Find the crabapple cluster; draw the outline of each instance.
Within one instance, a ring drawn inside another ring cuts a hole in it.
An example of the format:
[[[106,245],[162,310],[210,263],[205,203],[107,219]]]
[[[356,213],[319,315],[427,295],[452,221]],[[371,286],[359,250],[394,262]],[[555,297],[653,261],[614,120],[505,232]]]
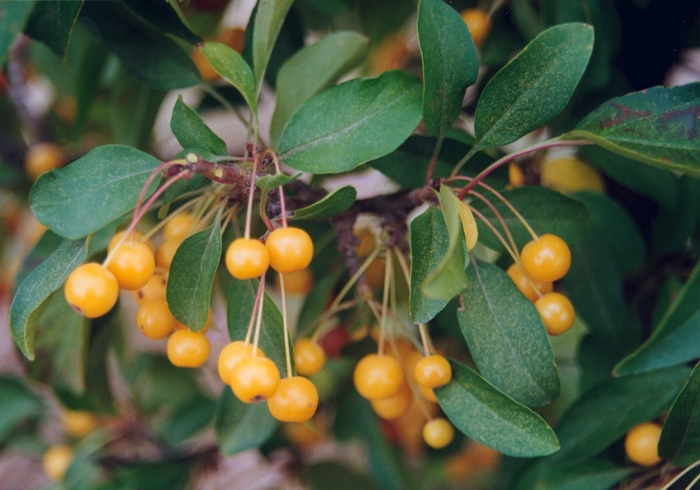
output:
[[[568,245],[558,236],[551,234],[545,234],[523,246],[520,257],[520,263],[515,263],[510,266],[507,273],[524,296],[533,302],[543,321],[549,335],[555,336],[563,333],[570,329],[575,320],[575,314],[573,306],[566,296],[553,290],[553,282],[563,278],[568,271],[571,263],[571,255]]]

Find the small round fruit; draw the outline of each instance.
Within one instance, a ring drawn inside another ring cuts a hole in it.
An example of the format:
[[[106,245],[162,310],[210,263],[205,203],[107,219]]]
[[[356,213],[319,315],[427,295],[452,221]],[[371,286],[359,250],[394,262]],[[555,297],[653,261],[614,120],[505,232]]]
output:
[[[44,471],[49,478],[54,481],[58,481],[62,480],[67,470],[70,466],[72,462],[74,453],[73,448],[67,445],[53,445],[45,452],[42,459],[42,463]]]
[[[240,340],[231,342],[224,347],[221,352],[218,359],[218,372],[221,378],[226,384],[230,384],[231,372],[238,361],[245,357],[253,356],[253,345]],[[258,355],[264,358],[264,354],[260,348],[258,348]]]
[[[210,343],[204,333],[198,332],[192,332],[188,330],[180,330],[174,332],[169,338],[167,344],[167,355],[172,364],[178,367],[183,367],[196,368],[202,366],[208,359],[210,352]]]
[[[538,291],[543,295],[552,292],[553,288],[552,282],[537,281],[532,279],[528,280],[528,278],[521,267],[518,264],[514,263],[508,268],[507,273],[521,293],[533,303],[539,299]],[[536,291],[533,287],[533,284],[537,289]]]
[[[299,338],[294,345],[294,360],[296,372],[301,375],[308,376],[319,372],[323,367],[325,363],[325,353],[319,344],[306,338]]]
[[[153,275],[146,285],[136,291],[133,292],[134,298],[139,305],[146,301],[155,299],[164,301],[166,300],[167,278],[167,271],[161,268],[156,268]]]
[[[452,370],[449,361],[444,357],[440,355],[430,355],[419,360],[415,367],[415,377],[418,384],[422,387],[428,389],[433,389],[445,385],[451,380]]]
[[[293,295],[305,295],[312,289],[314,280],[311,272],[309,268],[305,268],[294,272],[283,274],[285,293]],[[277,288],[281,290],[281,285],[279,277],[279,273],[275,277]]]
[[[124,243],[131,241],[140,242],[145,243],[153,251],[153,247],[151,239],[143,240],[144,235],[138,231],[134,231],[131,239],[128,238],[124,239]],[[127,230],[123,230],[118,232],[113,236],[108,245],[107,252],[108,254],[111,253],[116,246],[122,239]]]
[[[303,229],[292,227],[279,228],[271,232],[268,237],[265,244],[269,255],[270,265],[275,271],[285,274],[301,270],[307,267],[311,262],[313,255],[313,243],[309,235]]]
[[[299,376],[294,376],[281,379],[274,394],[267,402],[270,412],[275,419],[284,422],[295,422],[299,423],[308,421],[314,414],[318,405],[318,393],[316,388],[312,382],[306,378]]]
[[[228,270],[234,278],[241,280],[256,278],[262,276],[267,270],[270,264],[270,260],[266,246],[256,239],[239,238],[233,241],[228,247],[225,258],[226,265]]]
[[[199,47],[196,47],[191,50],[190,55],[203,81],[207,83],[212,83],[217,81],[221,78],[217,71],[212,66]]]
[[[360,395],[367,399],[379,399],[388,397],[396,393],[404,382],[404,377],[403,372],[399,363],[396,359],[390,356],[374,354],[368,354],[360,360],[355,368],[353,375],[354,384]]]
[[[431,447],[437,449],[445,448],[454,438],[454,429],[451,423],[447,420],[443,418],[435,418],[426,423],[423,428],[423,440]]]
[[[97,263],[85,263],[71,272],[64,286],[64,295],[70,306],[78,313],[88,318],[96,318],[102,316],[112,309],[118,300],[119,292],[119,286],[116,279],[112,273]]]
[[[551,282],[558,280],[565,276],[569,269],[571,262],[571,255],[569,247],[560,237],[552,234],[543,234],[538,239],[530,242],[523,247],[521,254],[521,263],[526,274],[531,278],[538,281]]]
[[[375,413],[381,418],[385,420],[393,420],[399,418],[408,411],[412,400],[412,393],[407,383],[403,383],[397,392],[389,397],[370,401],[372,407]]]
[[[541,317],[549,335],[556,336],[561,334],[570,329],[575,320],[575,314],[573,306],[566,296],[555,292],[546,294],[535,302],[535,306]]]
[[[526,182],[525,175],[521,167],[515,162],[510,162],[508,168],[509,184],[514,187],[524,186]]]
[[[153,276],[155,269],[155,258],[153,253],[149,247],[144,243],[136,241],[126,241],[119,246],[113,253],[107,267],[114,275],[121,289],[132,291],[139,289],[145,286]]]
[[[163,269],[168,270],[171,264],[175,254],[177,250],[182,242],[178,240],[166,240],[159,246],[156,252],[155,259],[157,266]]]
[[[370,54],[369,58],[370,74],[377,75],[390,70],[405,68],[411,56],[411,51],[405,39],[400,34],[392,34],[385,37],[377,47]]]
[[[175,328],[176,320],[169,308],[165,300],[154,299],[143,302],[137,313],[136,320],[137,326],[146,337],[153,340],[159,340],[164,338],[171,334]]]
[[[660,425],[652,422],[645,422],[631,429],[627,434],[625,440],[625,450],[628,457],[635,463],[642,466],[653,466],[657,464],[662,460],[658,453],[658,444],[662,429]]]
[[[560,157],[546,161],[540,166],[540,178],[541,184],[561,192],[568,193],[587,190],[603,193],[605,189],[604,181],[596,169],[574,156],[560,156]]]
[[[96,430],[100,425],[100,421],[98,417],[91,412],[83,410],[64,410],[61,414],[61,421],[66,434],[76,439],[82,439]]]
[[[475,46],[479,48],[490,30],[491,24],[491,20],[486,12],[477,8],[473,8],[471,9],[467,9],[461,12],[461,16],[468,28],[472,36]]]
[[[170,240],[183,241],[194,227],[195,222],[195,218],[192,214],[186,213],[182,213],[175,216],[166,223],[163,229],[163,235],[165,240]]]
[[[27,151],[25,158],[25,170],[28,176],[34,180],[44,173],[59,167],[65,163],[66,157],[62,149],[56,144],[52,142],[43,142],[32,145]]]
[[[425,388],[419,386],[419,389],[424,399],[430,402],[436,404],[440,402],[435,394],[434,390]]]
[[[245,357],[237,362],[232,369],[230,379],[231,388],[238,399],[246,403],[255,403],[265,401],[274,395],[280,380],[280,375],[277,366],[268,357],[262,357],[259,353],[255,356]]]

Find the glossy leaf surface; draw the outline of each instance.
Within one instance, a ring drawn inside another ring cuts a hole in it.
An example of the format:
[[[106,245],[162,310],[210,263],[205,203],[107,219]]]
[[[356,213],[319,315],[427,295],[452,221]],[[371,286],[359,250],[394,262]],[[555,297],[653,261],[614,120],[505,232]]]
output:
[[[86,240],[66,240],[45,260],[30,273],[19,287],[14,297],[10,310],[10,326],[14,340],[24,355],[30,360],[34,358],[34,336],[37,322],[48,305],[53,294],[62,286],[68,275],[84,261],[87,253],[87,247]]]
[[[586,139],[623,156],[652,165],[689,174],[695,176],[700,176],[700,139],[696,128],[697,120],[700,115],[700,82],[669,88],[657,87],[616,98],[605,103],[579,123],[575,130],[565,137],[573,139]]]
[[[272,146],[277,147],[283,128],[293,113],[313,96],[334,85],[339,77],[358,64],[366,53],[369,43],[367,38],[358,33],[347,31],[341,31],[329,34],[312,44],[304,48],[287,60],[278,73],[276,85],[276,104],[270,127]]]
[[[178,248],[174,256],[168,273],[167,300],[171,311],[175,317],[192,331],[201,331],[205,326],[209,312],[211,296],[214,279],[221,257],[222,247],[220,226],[218,220],[214,226],[194,234],[185,239]]]
[[[253,112],[257,114],[257,94],[255,90],[255,79],[250,68],[240,54],[233,49],[223,44],[215,42],[209,42],[202,48],[202,52],[215,70],[220,75],[232,84],[235,88],[239,90]]]
[[[261,89],[268,63],[285,18],[293,2],[292,0],[261,0],[257,3],[254,24],[252,49],[253,71],[256,86],[255,93],[256,98]]]
[[[64,168],[56,169],[42,175],[36,182],[30,195],[30,202],[34,213],[38,220],[58,234],[67,238],[78,239],[96,231],[134,208],[142,188],[150,175],[161,162],[156,158],[129,147],[114,145],[105,145],[94,149]],[[156,189],[157,178],[146,192],[146,198]],[[109,202],[104,200],[108,194]]]
[[[470,368],[451,360],[453,376],[449,384],[435,390],[436,395],[444,412],[457,428],[472,439],[493,448],[506,455],[518,457],[532,457],[548,455],[558,450],[559,446],[555,433],[538,414],[513,400],[490,384]]]
[[[341,213],[350,208],[356,199],[357,193],[355,188],[351,186],[343,186],[329,193],[325,197],[313,204],[304,208],[294,211],[292,217],[295,219],[312,219],[319,220],[328,219]]]
[[[404,72],[390,71],[377,78],[352,80],[327,90],[308,100],[289,120],[281,135],[278,155],[281,161],[298,170],[320,174],[338,173],[352,170],[361,164],[389,153],[397,148],[414,130],[421,118],[421,85],[418,79]]]
[[[414,219],[410,225],[411,269],[410,308],[411,320],[415,323],[426,323],[444,308],[449,300],[432,298],[424,294],[420,286],[426,278],[436,273],[437,269],[448,250],[449,244],[449,238],[443,215],[436,207],[430,207],[427,211]]]
[[[278,423],[271,415],[266,403],[247,404],[237,399],[230,388],[225,386],[217,404],[214,423],[218,446],[224,455],[229,456],[251,448],[257,448],[268,440],[277,428]]]
[[[520,292],[506,273],[497,266],[476,260],[468,270],[469,285],[461,294],[465,308],[457,310],[457,318],[475,363],[484,377],[497,388],[519,402],[531,406],[538,406],[553,401],[559,394],[559,379],[551,346],[541,319],[531,302]]]
[[[593,47],[593,30],[591,26],[573,23],[554,26],[543,32],[490,80],[479,99],[475,115],[475,131],[478,142],[477,147],[481,149],[508,144],[552,120],[566,106],[588,63]]]
[[[208,150],[217,155],[227,155],[226,143],[211,130],[197,113],[186,105],[180,95],[174,106],[171,118],[170,125],[171,130],[180,144],[184,148],[200,148]]]
[[[423,64],[423,117],[428,128],[434,135],[443,136],[451,126],[459,114],[466,88],[476,81],[479,66],[477,52],[467,26],[456,10],[441,0],[422,0],[418,7],[417,32]]]

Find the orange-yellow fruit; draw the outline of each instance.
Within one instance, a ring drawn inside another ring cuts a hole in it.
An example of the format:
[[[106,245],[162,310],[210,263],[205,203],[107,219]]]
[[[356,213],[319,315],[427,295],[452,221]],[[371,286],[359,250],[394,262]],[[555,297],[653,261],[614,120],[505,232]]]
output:
[[[515,263],[514,263],[508,268],[507,273],[521,293],[533,303],[539,299],[538,291],[542,296],[553,291],[553,283],[551,282],[537,281],[533,279],[528,280],[528,278],[521,267]],[[537,289],[536,291],[533,287],[533,284]]]
[[[130,240],[123,243],[112,253],[111,258],[107,266],[108,270],[113,273],[121,289],[132,291],[139,289],[145,286],[153,276],[155,269],[155,258],[153,253],[149,247],[144,243]]]
[[[64,295],[69,305],[78,313],[88,318],[96,318],[102,316],[112,309],[118,300],[119,286],[116,279],[112,273],[97,263],[85,263],[71,272],[64,286]]]
[[[82,439],[96,430],[100,425],[100,421],[98,417],[91,412],[82,410],[64,410],[61,414],[61,420],[65,433],[71,437],[78,439]]]
[[[262,276],[268,269],[270,262],[269,254],[266,246],[258,240],[254,239],[239,238],[233,241],[229,246],[226,252],[225,259],[226,265],[228,270],[234,278],[241,280],[252,279]]]
[[[67,445],[53,445],[43,454],[42,463],[44,471],[49,478],[54,481],[58,481],[62,480],[67,470],[72,462],[74,453],[73,448]]]
[[[171,264],[175,254],[177,250],[182,242],[178,240],[165,240],[158,248],[156,252],[155,258],[157,266],[163,269],[168,270]]]
[[[188,330],[180,330],[174,332],[169,338],[167,344],[167,355],[172,364],[178,367],[196,368],[202,366],[208,359],[210,352],[210,343],[204,333],[200,332],[192,332]]]
[[[164,225],[163,234],[165,240],[174,240],[182,242],[189,234],[195,224],[195,216],[189,213],[180,213],[171,219]]]
[[[390,396],[396,393],[404,382],[404,374],[398,361],[394,358],[390,356],[374,354],[369,354],[362,358],[356,366],[353,375],[354,384],[357,390],[363,397],[371,400],[385,398]]]
[[[603,193],[605,189],[604,181],[596,169],[574,156],[564,156],[543,162],[540,168],[540,176],[541,184],[561,192],[569,193],[587,190]]]
[[[642,466],[653,466],[657,464],[662,460],[658,453],[658,444],[662,429],[660,425],[652,422],[645,422],[631,429],[626,436],[625,441],[625,450],[628,457],[635,463]]]
[[[42,142],[30,146],[25,156],[25,170],[28,176],[34,180],[44,173],[59,167],[65,164],[66,156],[62,149],[56,144],[52,142]]]
[[[289,273],[283,274],[285,293],[295,295],[305,295],[312,289],[314,280],[313,275],[308,267],[303,269]],[[281,289],[281,284],[279,278],[279,273],[275,277],[277,289]]]
[[[154,340],[159,340],[164,338],[171,334],[175,328],[176,320],[169,308],[165,300],[155,299],[143,301],[137,313],[136,320],[137,325],[141,332],[148,338]]]
[[[535,302],[535,306],[542,319],[547,331],[549,335],[555,336],[563,333],[570,329],[573,325],[575,320],[575,314],[573,306],[566,296],[555,292],[546,294]]]
[[[218,359],[218,372],[220,377],[226,384],[230,384],[231,372],[238,361],[245,357],[253,356],[253,345],[240,340],[228,343],[221,352]],[[260,348],[258,348],[258,355],[264,358],[264,354]]]
[[[146,244],[149,248],[149,249],[153,250],[153,246],[150,239],[143,240],[144,235],[138,231],[134,231],[131,239],[126,238],[123,243],[130,241],[141,242]],[[118,232],[113,236],[108,245],[107,252],[108,254],[111,253],[116,246],[122,239],[127,230],[123,230]]]
[[[292,227],[279,228],[271,232],[268,237],[265,244],[269,255],[269,262],[271,267],[278,272],[285,274],[301,270],[307,267],[310,263],[313,257],[313,243],[309,235],[303,229]]]
[[[430,355],[419,360],[415,367],[415,377],[418,384],[422,387],[428,389],[433,389],[445,385],[451,380],[452,370],[449,361],[444,357],[440,355]]]
[[[156,299],[157,300],[166,301],[167,277],[167,271],[161,268],[155,268],[153,275],[146,285],[132,293],[138,305],[141,305],[144,301]]]
[[[454,436],[454,428],[450,422],[443,418],[435,418],[426,423],[423,428],[423,440],[431,447],[437,449],[443,448],[451,442]]]
[[[323,367],[325,363],[325,353],[319,344],[307,338],[300,338],[295,342],[294,349],[294,364],[297,373],[304,376],[310,376],[320,371]]]
[[[386,71],[405,68],[410,57],[410,50],[406,42],[403,37],[397,34],[393,34],[386,37],[371,53],[369,59],[370,71],[372,75],[378,75]]]
[[[477,8],[473,8],[471,9],[467,9],[461,12],[462,18],[466,24],[472,36],[475,45],[478,49],[485,39],[491,27],[491,20],[486,12]]]
[[[539,281],[550,282],[558,280],[565,276],[569,269],[571,262],[571,255],[569,247],[564,240],[557,236],[552,234],[543,234],[538,239],[530,242],[523,247],[521,254],[521,264],[526,274],[531,278]]]
[[[318,405],[318,393],[316,388],[311,381],[306,378],[299,376],[294,376],[281,379],[274,394],[267,402],[270,412],[277,420],[285,422],[295,422],[299,423],[308,421],[314,414]]]
[[[231,388],[238,399],[246,403],[255,403],[265,401],[274,395],[280,380],[280,375],[277,366],[268,357],[262,357],[259,352],[256,356],[251,356],[240,359],[233,367],[231,371],[230,382]]]
[[[399,418],[407,412],[412,402],[412,393],[407,383],[403,383],[396,393],[386,398],[376,399],[370,401],[372,407],[376,414],[383,419],[388,420],[393,420]]]

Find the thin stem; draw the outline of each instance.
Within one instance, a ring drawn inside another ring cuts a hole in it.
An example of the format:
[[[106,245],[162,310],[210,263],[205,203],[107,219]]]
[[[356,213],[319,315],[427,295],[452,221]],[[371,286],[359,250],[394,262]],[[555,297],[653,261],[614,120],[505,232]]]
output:
[[[140,211],[142,203],[145,198],[145,195],[148,189],[157,176],[165,169],[175,163],[172,161],[168,161],[160,164],[149,176],[142,188],[138,198],[136,204],[134,212],[134,216],[138,215]]]
[[[204,83],[203,89],[216,100],[223,105],[226,109],[230,111],[246,126],[250,125],[249,124],[239,110],[232,105],[216,90],[210,85]]]
[[[253,326],[255,322],[256,316],[257,311],[259,306],[264,289],[264,281],[260,280],[259,283],[258,288],[251,313],[250,321],[248,327],[244,344],[249,344],[253,331]]]
[[[188,209],[194,206],[202,200],[207,198],[207,195],[202,195],[185,203],[181,206],[171,213],[152,228],[143,236],[143,240],[149,239],[154,235],[169,222],[179,215],[183,213]]]
[[[686,490],[691,490],[691,489],[694,485],[696,483],[700,480],[700,474],[698,474],[690,483],[685,489]]]
[[[279,186],[280,201],[283,227],[287,228],[288,224],[287,223],[287,218],[285,198],[283,190],[283,186]],[[276,174],[281,174],[280,166],[275,152],[271,150],[267,150],[272,157],[275,165]]]
[[[516,262],[519,260],[517,256],[502,236],[496,229],[485,217],[485,216],[473,207],[469,206],[472,212],[483,221],[486,226],[490,229],[499,240],[509,254]]]
[[[383,355],[386,332],[386,319],[388,304],[390,287],[391,269],[392,269],[390,252],[387,250],[385,265],[385,273],[383,289],[382,306],[380,324],[380,329],[379,346],[378,355]]]
[[[265,295],[261,294],[258,306],[258,314],[257,319],[254,336],[253,347],[253,354],[254,358],[257,354],[257,350],[258,346],[261,327],[263,314],[263,307]],[[260,286],[263,291],[264,289],[265,275],[260,277]]]
[[[253,167],[251,172],[249,192],[248,201],[248,205],[246,211],[246,219],[244,237],[246,239],[250,239],[250,235],[252,216],[253,196],[254,196],[258,162],[258,154],[255,148],[253,150],[254,154]]]
[[[687,467],[677,475],[663,487],[662,486],[661,490],[670,490],[673,484],[677,481],[681,479],[684,475],[697,466],[700,465],[700,460],[698,460]]]
[[[470,191],[469,195],[473,195],[482,200],[496,217],[501,225],[514,251],[517,251],[517,246],[510,231],[508,226],[507,226],[503,217],[497,209],[486,197],[481,194],[474,191]]]
[[[340,312],[353,308],[357,305],[358,301],[357,299],[353,299],[343,303],[339,304],[335,309],[331,310],[327,310],[314,322],[310,325],[312,326],[315,324],[323,326],[327,325],[327,320],[331,317]],[[316,328],[314,332],[310,338],[311,341],[317,343],[319,338],[321,334],[324,330],[323,328]],[[308,331],[308,328],[304,330]]]
[[[283,326],[285,349],[286,362],[287,372],[287,377],[290,378],[292,377],[292,371],[291,358],[289,346],[289,332],[287,315],[286,302],[286,298],[283,274],[278,272],[279,276],[281,295],[282,310],[283,322]]]
[[[441,135],[437,142],[428,167],[426,174],[425,184],[427,185],[433,180],[434,171],[444,139]]]
[[[458,175],[459,172],[464,165],[476,152],[477,146],[473,146],[469,151],[456,165],[453,169],[449,177],[451,179]]]
[[[429,335],[425,323],[421,323],[419,326],[419,331],[421,339],[424,352],[424,356],[430,356],[430,350],[428,340]]]
[[[527,154],[540,150],[553,147],[566,146],[575,146],[590,145],[594,143],[583,140],[562,140],[558,137],[525,148],[505,156],[490,165],[476,176],[471,183],[464,187],[458,196],[461,200],[476,185],[492,172],[501,166],[515,159]],[[451,174],[450,178],[455,177],[461,167],[477,146],[472,148],[463,161],[460,161]]]
[[[534,241],[538,239],[537,235],[534,231],[529,224],[514,206],[500,193],[495,189],[489,185],[483,182],[479,182],[480,186],[481,186],[489,191],[493,194],[508,207],[508,208],[516,217],[520,221],[530,234]]]

